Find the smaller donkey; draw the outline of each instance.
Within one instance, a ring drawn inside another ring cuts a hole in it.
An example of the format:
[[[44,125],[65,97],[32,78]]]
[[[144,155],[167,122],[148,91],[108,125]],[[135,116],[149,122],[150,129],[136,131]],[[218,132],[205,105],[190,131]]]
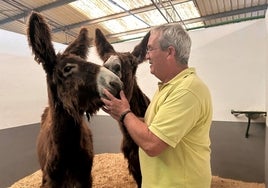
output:
[[[90,40],[88,36],[88,32],[85,28],[81,29],[79,35],[76,40],[67,47],[63,53],[56,54],[51,41],[51,34],[48,26],[44,19],[40,14],[33,12],[29,19],[27,34],[28,36],[28,41],[37,62],[42,64],[46,74],[48,98],[48,106],[43,113],[41,121],[41,128],[38,139],[37,148],[40,166],[43,173],[42,183],[41,187],[46,188],[88,188],[92,187],[92,178],[91,173],[93,158],[93,148],[91,131],[88,127],[84,116],[85,112],[92,116],[103,104],[100,99],[102,89],[106,88],[116,96],[122,88],[122,83],[116,75],[107,69],[95,64],[86,61]]]
[[[142,92],[137,83],[136,76],[136,72],[138,65],[142,63],[145,60],[147,45],[150,34],[148,33],[138,45],[134,49],[131,53],[128,52],[124,53],[116,52],[111,44],[107,40],[103,34],[100,29],[96,29],[95,34],[95,43],[97,51],[100,57],[104,62],[104,66],[106,67],[118,75],[124,84],[124,92],[130,104],[131,111],[138,117],[144,117],[147,108],[150,102],[149,98]],[[120,125],[121,130],[123,135],[123,139],[121,147],[124,156],[128,161],[128,167],[129,171],[133,176],[139,188],[141,187],[142,176],[141,175],[139,159],[138,152],[138,147],[129,134],[127,130],[124,126]]]

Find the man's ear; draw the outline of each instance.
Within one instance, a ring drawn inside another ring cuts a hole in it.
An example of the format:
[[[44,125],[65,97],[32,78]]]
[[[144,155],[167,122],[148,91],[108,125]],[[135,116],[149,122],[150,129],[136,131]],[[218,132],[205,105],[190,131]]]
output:
[[[176,55],[176,51],[174,47],[173,46],[169,46],[167,50],[168,50],[168,55],[172,55],[175,56]]]
[[[173,46],[169,46],[166,51],[167,51],[167,57],[166,58],[170,60],[168,61],[176,61],[176,56],[175,58],[176,54],[176,51],[174,47]]]

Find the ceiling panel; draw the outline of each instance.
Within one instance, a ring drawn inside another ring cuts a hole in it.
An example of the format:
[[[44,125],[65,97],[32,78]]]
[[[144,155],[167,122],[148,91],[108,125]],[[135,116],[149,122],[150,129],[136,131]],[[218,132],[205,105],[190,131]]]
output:
[[[45,17],[50,25],[54,41],[66,44],[70,43],[78,34],[81,27],[85,27],[89,29],[90,36],[94,38],[95,29],[100,28],[104,33],[110,42],[121,42],[127,40],[133,40],[142,37],[152,27],[161,24],[172,22],[179,22],[188,30],[203,28],[255,19],[264,18],[267,7],[267,0],[37,0],[0,0],[0,28],[17,33],[26,34],[27,20],[29,15],[33,10],[42,13]]]

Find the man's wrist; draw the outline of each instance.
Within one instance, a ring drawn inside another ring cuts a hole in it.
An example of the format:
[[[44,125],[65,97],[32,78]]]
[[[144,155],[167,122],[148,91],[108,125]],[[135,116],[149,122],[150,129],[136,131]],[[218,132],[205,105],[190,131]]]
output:
[[[124,120],[127,114],[133,112],[129,109],[127,110],[120,115],[119,120],[122,124],[124,124]]]

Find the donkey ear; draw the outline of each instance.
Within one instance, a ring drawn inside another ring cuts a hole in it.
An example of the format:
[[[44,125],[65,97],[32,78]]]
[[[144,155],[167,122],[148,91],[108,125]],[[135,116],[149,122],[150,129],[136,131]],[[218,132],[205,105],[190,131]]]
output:
[[[95,32],[95,43],[97,51],[100,57],[103,61],[106,61],[109,57],[111,54],[115,54],[116,53],[113,47],[107,40],[104,35],[101,31],[100,29],[96,29]]]
[[[27,33],[29,46],[31,47],[32,51],[35,56],[35,60],[39,63],[42,63],[44,68],[47,73],[52,73],[54,67],[56,62],[56,54],[53,45],[51,41],[51,37],[50,30],[44,18],[39,14],[35,12],[32,12],[28,22],[28,26]]]
[[[144,37],[140,43],[135,47],[132,53],[132,56],[133,54],[136,58],[137,56],[138,62],[139,64],[143,62],[145,60],[147,45],[150,35],[150,32],[148,32]]]
[[[69,53],[74,54],[81,57],[81,58],[86,59],[89,51],[89,47],[92,40],[92,39],[89,38],[88,34],[88,30],[86,28],[82,28],[77,38],[65,49],[64,53]]]

